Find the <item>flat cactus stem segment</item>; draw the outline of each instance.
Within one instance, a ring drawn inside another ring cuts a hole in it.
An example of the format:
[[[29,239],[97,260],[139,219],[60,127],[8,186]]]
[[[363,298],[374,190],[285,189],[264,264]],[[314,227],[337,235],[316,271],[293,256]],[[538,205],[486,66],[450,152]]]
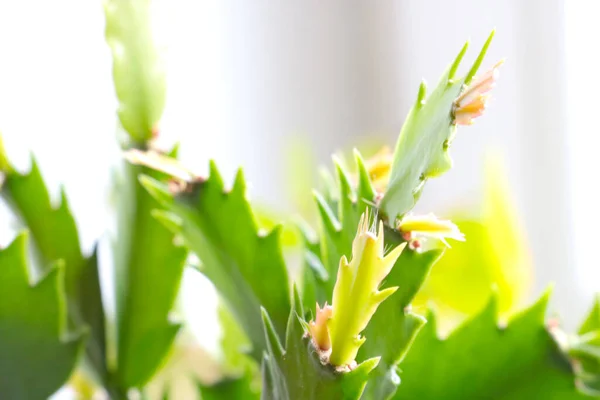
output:
[[[388,187],[380,203],[380,209],[390,221],[394,221],[398,216],[402,216],[412,209],[423,188],[425,182],[428,178],[437,177],[448,171],[453,166],[448,149],[454,137],[457,125],[454,114],[455,102],[471,81],[481,64],[494,35],[492,31],[465,78],[454,78],[469,44],[465,44],[453,62],[448,68],[433,91],[427,97],[425,83],[420,85],[416,102],[409,112],[399,135],[395,149]],[[475,114],[461,115],[460,122],[469,121]]]
[[[163,51],[155,39],[151,25],[152,2],[147,0],[104,0],[104,7],[106,24],[105,29],[106,42],[111,49],[113,78],[116,95],[119,102],[118,109],[118,116],[122,126],[129,135],[133,142],[144,143],[152,139],[156,135],[159,121],[164,110],[166,95],[166,75]]]
[[[384,257],[384,247],[383,224],[380,220],[378,232],[374,232],[369,229],[370,222],[369,214],[365,213],[361,217],[357,233],[352,246],[352,260],[348,262],[346,257],[342,257],[333,294],[333,313],[329,323],[332,350],[329,363],[336,366],[353,366],[359,348],[366,339],[360,335],[367,325],[380,303],[396,291],[396,287],[388,288],[379,292],[378,287],[390,271],[406,244],[398,246]]]

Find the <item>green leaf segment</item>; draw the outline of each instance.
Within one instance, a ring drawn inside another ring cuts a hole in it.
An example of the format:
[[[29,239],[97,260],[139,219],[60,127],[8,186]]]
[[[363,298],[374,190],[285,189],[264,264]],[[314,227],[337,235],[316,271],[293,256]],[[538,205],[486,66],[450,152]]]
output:
[[[481,64],[494,35],[492,31],[466,76],[456,79],[457,70],[468,48],[468,41],[464,46],[456,58],[443,75],[434,91],[427,98],[425,82],[421,84],[417,98],[405,121],[396,144],[388,188],[380,204],[380,209],[393,224],[397,216],[402,216],[412,208],[420,194],[427,179],[440,176],[453,166],[448,150],[456,131],[453,113],[454,102],[466,85],[470,83]]]
[[[79,328],[85,324],[89,329],[89,338],[85,349],[87,369],[93,374],[94,378],[107,387],[111,387],[106,357],[106,344],[105,317],[102,303],[97,260],[95,254],[88,258],[84,257],[80,248],[78,231],[72,214],[69,207],[65,191],[62,187],[59,205],[53,205],[47,188],[35,159],[31,157],[31,170],[27,173],[19,173],[11,164],[0,145],[0,157],[4,174],[4,184],[0,193],[12,210],[22,221],[29,231],[39,274],[46,274],[58,260],[63,265],[64,289],[66,296],[70,326]]]
[[[129,134],[134,142],[143,143],[151,139],[155,133],[165,105],[166,87],[166,75],[163,60],[152,35],[151,18],[151,0],[105,0],[104,5],[106,21],[106,41],[112,50],[113,62],[113,78],[117,97],[119,101],[118,116],[123,127]]]
[[[187,253],[185,248],[175,244],[175,235],[152,217],[151,212],[161,206],[140,186],[137,176],[147,173],[164,182],[169,178],[145,167],[124,163],[122,178],[117,184],[119,232],[115,250],[117,317],[117,363],[115,375],[121,388],[143,387],[161,364],[168,352],[181,325],[171,321],[169,315],[178,292]],[[158,124],[165,106],[166,77],[163,57],[152,33],[152,2],[148,0],[106,0],[104,4],[106,23],[105,37],[113,55],[113,80],[119,104],[118,115],[122,126],[131,139],[123,142],[124,150],[152,148],[151,139],[158,135]]]
[[[64,265],[60,264],[48,268],[44,276],[37,283],[32,284],[26,261],[26,234],[21,234],[6,249],[0,250],[0,390],[3,398],[18,400],[47,398],[62,386],[75,366],[84,346],[84,336],[82,332],[67,335],[67,314],[64,287]]]
[[[572,367],[562,354],[546,328],[544,321],[549,295],[548,291],[533,305],[513,317],[505,328],[497,326],[498,300],[494,295],[482,311],[454,331],[444,340],[437,336],[434,313],[428,315],[428,323],[417,337],[409,353],[400,365],[402,380],[394,399],[468,399],[483,398],[492,400],[503,399],[558,399],[562,400],[591,398],[576,389]]]
[[[313,233],[305,226],[301,226],[307,250],[306,257],[306,269],[304,276],[303,300],[305,305],[312,307],[317,302],[321,304],[332,301],[333,288],[342,256],[349,256],[352,251],[352,245],[361,215],[370,209],[375,202],[376,194],[363,160],[359,152],[355,151],[355,159],[358,181],[354,184],[353,179],[338,159],[334,159],[337,181],[332,180],[330,185],[326,188],[325,196],[315,191],[314,195],[320,218],[320,241],[315,241]]]
[[[246,197],[246,184],[241,170],[237,175],[231,191],[227,192],[222,179],[214,163],[210,163],[210,178],[191,186],[189,191],[176,194],[170,192],[167,185],[147,176],[141,178],[142,183],[150,193],[166,207],[169,212],[156,212],[155,216],[175,233],[181,235],[187,246],[197,254],[202,263],[201,272],[211,280],[252,343],[254,359],[260,360],[266,348],[260,314],[261,305],[269,310],[276,330],[283,339],[290,308],[289,280],[280,245],[280,225],[269,232],[260,232]]]

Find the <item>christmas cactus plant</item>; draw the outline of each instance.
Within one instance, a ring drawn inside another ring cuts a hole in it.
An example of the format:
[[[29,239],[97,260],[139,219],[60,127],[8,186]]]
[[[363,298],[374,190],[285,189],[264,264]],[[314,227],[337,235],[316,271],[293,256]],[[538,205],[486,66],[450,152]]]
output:
[[[223,352],[238,360],[216,382],[197,382],[195,397],[205,399],[580,399],[600,397],[600,306],[596,303],[577,333],[565,333],[557,322],[546,319],[549,291],[528,307],[500,321],[502,293],[486,286],[490,293],[488,303],[441,338],[435,309],[417,311],[411,304],[427,294],[429,272],[437,268],[452,268],[450,241],[479,240],[463,234],[454,222],[411,212],[429,179],[442,175],[452,167],[449,149],[460,127],[470,124],[485,111],[491,89],[496,83],[501,62],[479,73],[492,38],[491,34],[463,76],[458,72],[469,45],[463,47],[429,95],[423,82],[398,137],[394,151],[383,151],[365,160],[357,149],[350,165],[335,157],[333,172],[313,194],[318,217],[316,227],[302,221],[297,224],[303,254],[300,272],[291,273],[282,242],[282,225],[265,230],[246,194],[246,181],[240,169],[231,188],[227,187],[214,161],[207,176],[196,174],[175,161],[177,151],[158,148],[159,122],[165,102],[166,83],[161,54],[151,37],[148,0],[106,0],[106,41],[112,50],[114,83],[119,106],[123,160],[115,179],[118,229],[113,241],[115,293],[107,293],[98,273],[103,260],[81,250],[77,226],[63,190],[58,204],[53,203],[34,157],[26,174],[15,169],[0,140],[0,193],[24,229],[0,251],[0,399],[45,399],[69,383],[81,398],[133,399],[148,395],[147,387],[164,365],[183,324],[170,318],[189,254],[198,257],[200,271],[214,284],[223,305]],[[116,299],[116,311],[110,314],[105,308],[107,297]]]

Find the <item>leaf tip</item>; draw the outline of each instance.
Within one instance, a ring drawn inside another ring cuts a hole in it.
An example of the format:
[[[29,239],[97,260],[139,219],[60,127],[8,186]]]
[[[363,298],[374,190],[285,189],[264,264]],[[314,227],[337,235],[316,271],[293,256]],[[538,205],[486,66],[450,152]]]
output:
[[[246,182],[244,173],[242,168],[239,168],[236,173],[233,186],[231,192],[232,194],[236,194],[241,196],[245,196],[246,188]],[[211,171],[211,177],[212,175],[212,169]]]
[[[165,210],[155,209],[151,211],[152,218],[153,217],[164,226],[174,233],[176,233],[180,231],[183,225],[183,219],[173,213],[167,211]]]
[[[416,107],[419,108],[423,107],[425,105],[426,101],[427,84],[425,80],[423,79],[420,84],[418,94],[417,100]]]
[[[169,191],[166,185],[155,179],[147,175],[143,174],[139,176],[138,181],[151,196],[164,205],[167,205],[173,202],[173,197]]]
[[[209,180],[213,182],[222,190],[224,185],[223,183],[223,179],[219,171],[215,160],[210,160],[209,163]]]
[[[452,64],[448,73],[448,83],[451,84],[456,74],[456,72],[469,47],[470,43],[470,41],[466,41],[465,43],[456,57]]]
[[[495,35],[495,29],[493,29],[488,37],[481,50],[473,65],[466,76],[464,82],[465,86],[469,84],[477,72],[483,61],[491,43]]]

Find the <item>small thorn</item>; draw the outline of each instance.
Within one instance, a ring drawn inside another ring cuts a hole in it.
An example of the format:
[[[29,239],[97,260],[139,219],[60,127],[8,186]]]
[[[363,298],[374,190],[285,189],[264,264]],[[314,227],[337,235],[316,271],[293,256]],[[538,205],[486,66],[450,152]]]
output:
[[[426,100],[426,95],[427,85],[425,80],[422,80],[422,81],[419,88],[417,103],[417,107],[420,108],[425,104]]]
[[[465,86],[469,84],[475,75],[477,71],[481,65],[490,45],[493,38],[495,34],[495,28],[490,34],[488,38],[484,44],[478,56],[470,70],[465,78],[464,82]]]
[[[468,40],[463,46],[461,50],[455,59],[453,63],[450,68],[448,75],[448,84],[452,83],[452,81],[461,62],[470,44]]]

